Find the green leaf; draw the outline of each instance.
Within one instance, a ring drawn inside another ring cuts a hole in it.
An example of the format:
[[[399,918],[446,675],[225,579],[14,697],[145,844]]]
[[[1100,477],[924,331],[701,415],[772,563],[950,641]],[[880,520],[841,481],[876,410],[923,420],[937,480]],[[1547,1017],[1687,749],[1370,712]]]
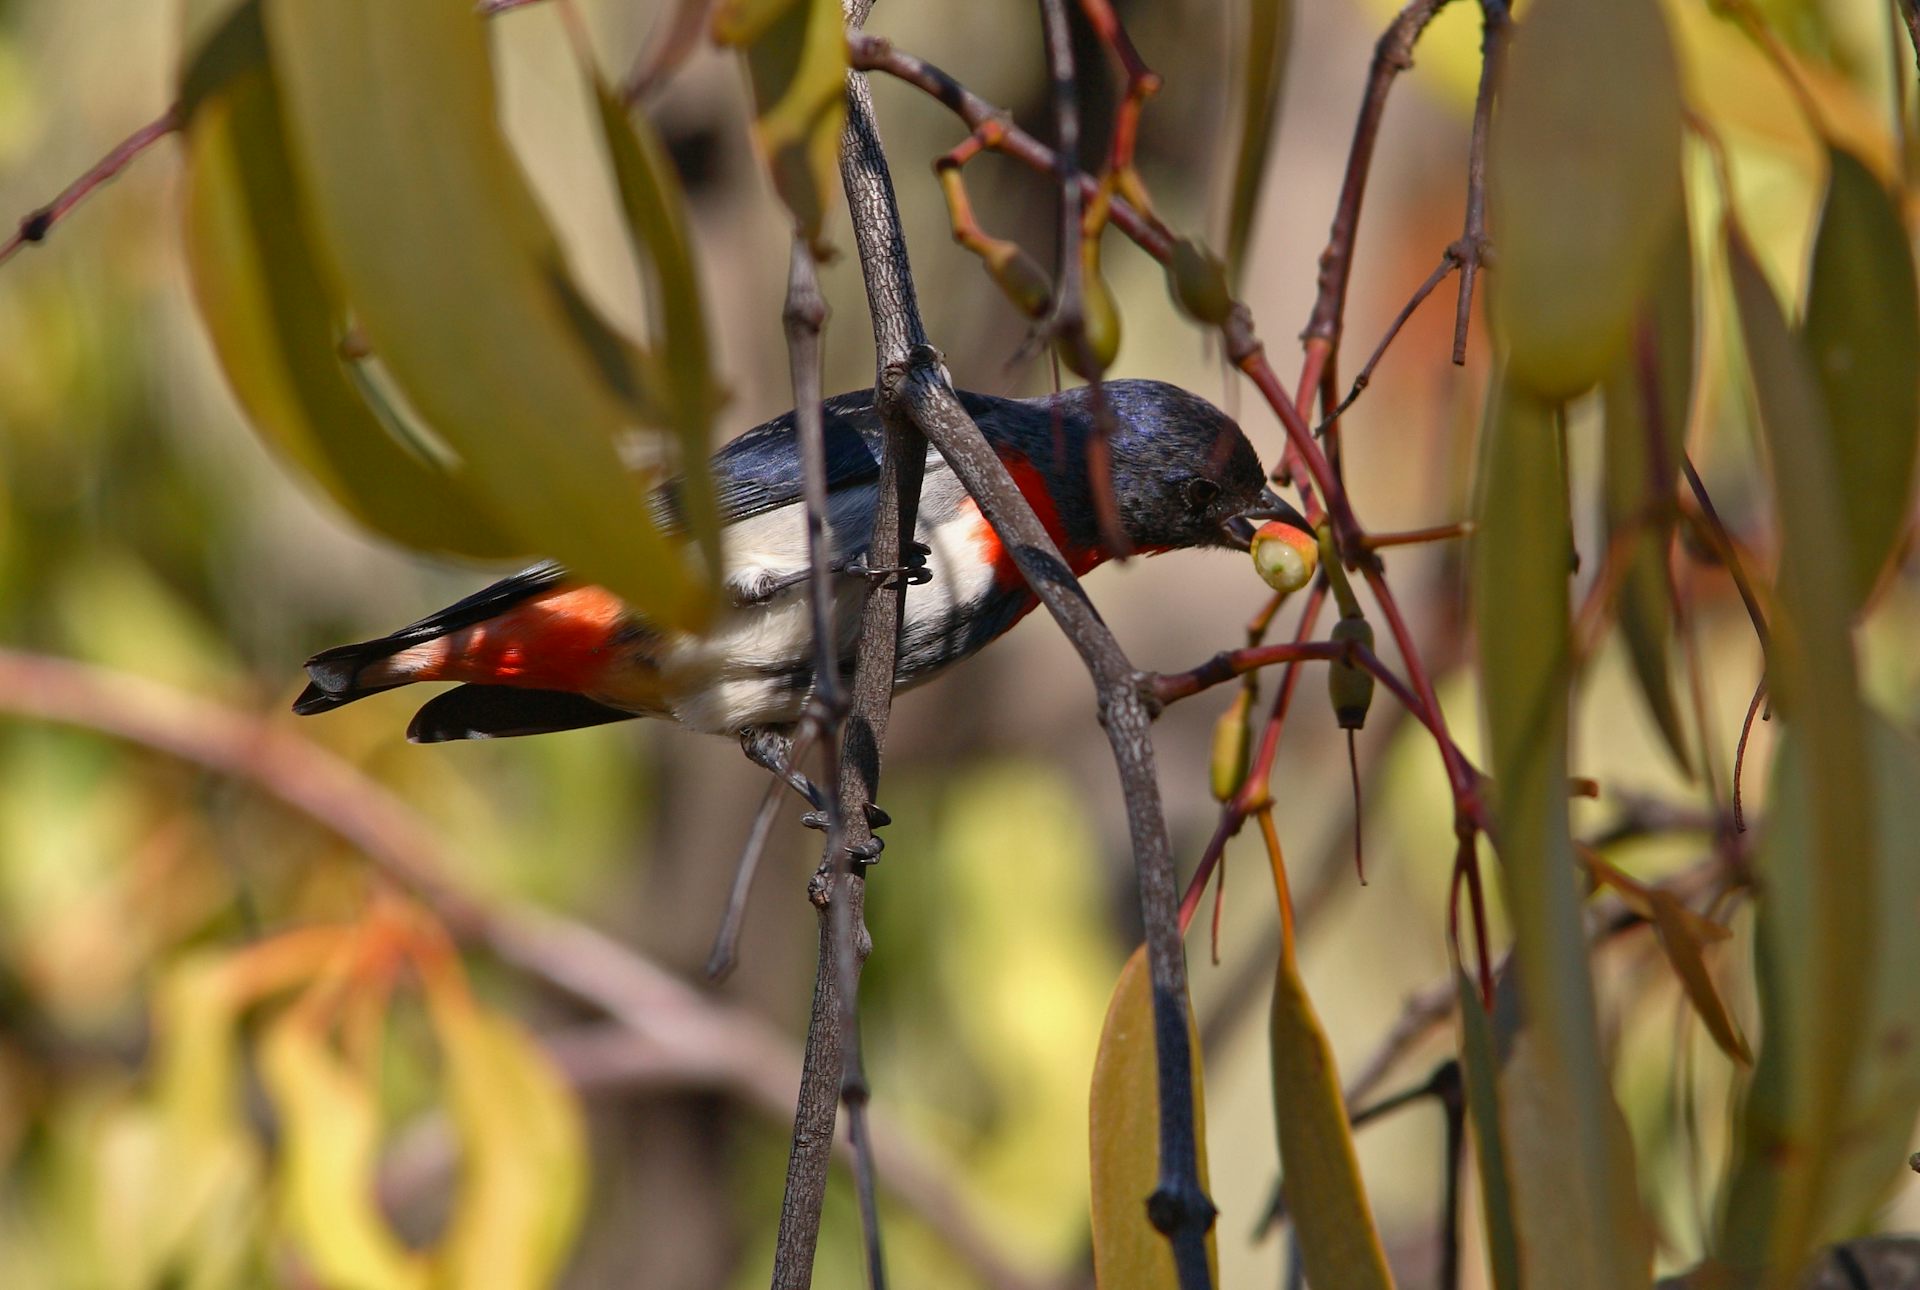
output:
[[[1393,1286],[1358,1165],[1332,1049],[1301,978],[1293,948],[1290,916],[1283,914],[1281,947],[1269,1020],[1275,1114],[1289,1210],[1299,1244],[1302,1267],[1310,1284],[1361,1289]]]
[[[709,567],[720,567],[719,519],[707,462],[712,421],[724,398],[714,369],[706,331],[706,316],[681,188],[669,155],[646,119],[631,117],[618,96],[590,66],[604,141],[610,157],[628,233],[645,278],[651,337],[656,347],[651,366],[679,444],[679,485],[676,496],[689,533],[702,545]]]
[[[649,515],[649,489],[667,464],[657,436],[633,433],[660,408],[642,382],[644,363],[589,307],[569,278],[559,247],[498,127],[484,25],[466,0],[283,0],[267,10],[269,46],[285,99],[297,171],[358,323],[407,399],[469,467],[474,495],[520,540],[612,590],[660,626],[698,629],[713,611],[713,572],[661,534]],[[650,466],[634,470],[623,457],[647,453]]]
[[[202,89],[186,129],[187,167],[185,229],[187,260],[196,302],[223,370],[252,425],[273,450],[317,485],[351,517],[404,546],[483,558],[526,555],[531,548],[502,534],[476,506],[457,467],[398,442],[363,398],[340,351],[344,311],[337,289],[327,280],[311,237],[285,150],[279,95],[267,62],[257,3],[237,7],[222,33],[212,38],[225,62],[216,83]]]
[[[1158,1183],[1158,1085],[1150,981],[1143,945],[1131,954],[1115,986],[1098,1045],[1091,1084],[1090,1115],[1092,1247],[1096,1283],[1106,1290],[1151,1290],[1179,1287],[1169,1244],[1148,1220],[1145,1202]],[[1194,1115],[1201,1186],[1208,1184],[1201,1048],[1188,1008],[1189,1035],[1193,1061]],[[1207,1235],[1208,1261],[1218,1275],[1215,1239],[1211,1229]]]
[[[729,0],[715,11],[714,32],[717,42],[742,47],[756,106],[753,134],[777,191],[818,255],[824,254],[823,225],[838,188],[838,153],[846,110],[845,89],[848,66],[845,27],[840,0]]]
[[[1872,772],[1849,631],[1851,588],[1834,571],[1849,568],[1844,500],[1826,413],[1812,365],[1737,228],[1728,226],[1729,268],[1770,463],[1781,536],[1781,556],[1769,662],[1769,685],[1802,757],[1779,780],[1778,808],[1806,813],[1805,844],[1792,855],[1779,854],[1759,903],[1772,937],[1798,947],[1790,964],[1769,953],[1759,960],[1764,1042],[1736,1156],[1723,1232],[1723,1257],[1746,1272],[1764,1269],[1770,1285],[1786,1285],[1819,1237],[1818,1215],[1833,1178],[1833,1154],[1862,1047],[1861,1015],[1876,952],[1876,868]]]
[[[1694,376],[1695,316],[1691,246],[1686,212],[1682,206],[1671,216],[1644,296],[1637,307],[1629,341],[1610,367],[1604,383],[1605,433],[1604,508],[1608,540],[1630,542],[1617,602],[1617,616],[1636,680],[1650,712],[1680,767],[1691,772],[1686,742],[1671,680],[1668,651],[1672,638],[1672,585],[1669,558],[1677,516],[1674,495],[1683,460]]]
[[[1491,1280],[1495,1290],[1520,1290],[1520,1259],[1515,1206],[1502,1125],[1498,1089],[1499,1067],[1488,1019],[1476,990],[1464,973],[1455,971],[1457,1004],[1461,1025],[1461,1060],[1464,1086],[1474,1134]]]
[[[1828,413],[1850,548],[1846,565],[1854,608],[1865,603],[1909,524],[1916,454],[1920,444],[1920,309],[1908,236],[1895,199],[1860,161],[1840,148],[1829,148],[1830,182],[1813,252],[1804,338]]]
[[[585,1135],[576,1101],[557,1070],[525,1033],[507,1019],[479,1010],[462,991],[456,993],[428,978],[428,995],[436,1036],[442,1049],[449,1102],[459,1139],[463,1170],[459,1192],[446,1237],[434,1255],[436,1283],[450,1287],[489,1285],[536,1287],[553,1284],[563,1267],[584,1211],[588,1177]]]
[[[1502,1091],[1503,1108],[1527,1127],[1507,1134],[1516,1178],[1523,1178],[1521,1244],[1534,1283],[1599,1290],[1646,1282],[1651,1262],[1649,1235],[1638,1203],[1632,1156],[1601,1048],[1568,812],[1568,697],[1571,639],[1568,581],[1571,551],[1564,464],[1552,410],[1501,377],[1491,398],[1479,489],[1480,511],[1474,546],[1473,594],[1504,893],[1515,934],[1515,964],[1527,1026]],[[1534,1261],[1550,1258],[1557,1271],[1543,1282]]]
[[[1243,36],[1240,116],[1241,128],[1234,167],[1228,218],[1227,261],[1230,280],[1238,285],[1243,279],[1252,224],[1269,161],[1270,144],[1279,113],[1293,29],[1293,0],[1247,0],[1247,25]]]
[[[1680,197],[1681,104],[1674,55],[1657,0],[1535,0],[1514,30],[1490,139],[1491,231],[1500,270],[1492,276],[1494,317],[1510,349],[1510,378],[1544,397],[1562,400],[1598,382],[1624,347],[1631,317]]]

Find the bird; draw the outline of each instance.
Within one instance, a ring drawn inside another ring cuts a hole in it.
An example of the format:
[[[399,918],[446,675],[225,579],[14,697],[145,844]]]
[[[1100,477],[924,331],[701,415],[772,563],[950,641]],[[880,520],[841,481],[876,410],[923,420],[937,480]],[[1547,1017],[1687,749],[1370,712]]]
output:
[[[292,707],[302,716],[325,712],[410,683],[457,682],[417,710],[406,733],[416,743],[534,735],[647,717],[738,739],[750,759],[785,779],[821,811],[821,791],[789,765],[792,735],[816,683],[802,473],[794,415],[790,411],[731,440],[709,460],[721,523],[723,609],[700,635],[656,628],[605,588],[574,579],[554,561],[535,564],[385,636],[322,650],[304,663],[309,682]],[[1029,399],[956,392],[1078,577],[1113,557],[1096,516],[1088,450],[1102,397],[1111,413],[1107,448],[1113,502],[1133,554],[1212,548],[1247,550],[1256,521],[1278,518],[1309,527],[1269,486],[1256,452],[1237,424],[1207,400],[1176,385],[1150,380],[1116,380]],[[922,684],[1001,637],[1039,603],[1011,556],[945,460],[930,447],[908,568],[872,569],[865,560],[876,502],[883,424],[871,390],[836,395],[823,403],[838,658],[849,676],[864,585],[899,576],[919,585],[906,595],[895,676],[896,691]],[[676,480],[652,494],[653,518],[671,532],[684,530]]]

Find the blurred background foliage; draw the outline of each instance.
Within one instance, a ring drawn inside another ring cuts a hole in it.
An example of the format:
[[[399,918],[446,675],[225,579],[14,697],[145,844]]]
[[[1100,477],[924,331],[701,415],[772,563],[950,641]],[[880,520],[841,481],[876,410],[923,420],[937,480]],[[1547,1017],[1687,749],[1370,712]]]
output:
[[[482,952],[460,961],[342,840],[231,775],[32,716],[31,676],[1,667],[0,910],[0,1264],[7,1286],[426,1284],[466,1259],[524,1258],[525,1283],[699,1287],[765,1284],[789,1127],[776,1112],[698,1070],[589,1070],[579,1008]],[[730,746],[643,724],[498,745],[407,746],[405,699],[377,699],[298,729],[286,710],[309,652],[386,628],[471,589],[479,569],[397,553],[349,524],[245,430],[186,291],[176,150],[168,143],[0,274],[0,643],[82,662],[223,705],[355,765],[423,818],[471,892],[585,919],[695,981],[760,782]],[[1120,805],[1079,665],[1047,623],[1029,623],[982,659],[901,702],[887,761],[888,850],[868,889],[875,944],[862,1001],[876,1099],[990,1237],[1002,1285],[1076,1285],[1088,1278],[1086,1090],[1105,999],[1137,931]],[[1347,787],[1332,714],[1303,701],[1273,778],[1301,919],[1302,970],[1344,1071],[1362,1065],[1413,992],[1447,978],[1444,924],[1452,807],[1429,742],[1383,710],[1363,736],[1369,886],[1352,881]],[[173,6],[122,0],[0,0],[0,212],[29,211],[170,99],[178,36]],[[648,110],[686,187],[726,402],[723,438],[788,403],[780,317],[788,227],[752,154],[738,66],[703,49]],[[1698,1261],[1728,1140],[1731,1068],[1691,1016],[1653,937],[1632,936],[1596,955],[1600,1010],[1665,1270]],[[1263,1016],[1278,945],[1255,838],[1232,843],[1218,966],[1193,942],[1223,1285],[1275,1284],[1285,1241],[1259,1228],[1277,1173]],[[1443,10],[1391,104],[1358,247],[1348,352],[1363,353],[1458,231],[1480,28],[1475,8]],[[1299,5],[1277,139],[1243,290],[1276,355],[1307,308],[1372,43],[1393,4]],[[1822,151],[1777,69],[1733,23],[1696,0],[1664,4],[1691,103],[1726,143],[1744,225],[1777,292],[1799,300],[1826,172]],[[1411,528],[1464,516],[1488,362],[1478,318],[1466,368],[1449,364],[1450,308],[1418,313],[1346,423],[1346,469],[1359,510],[1378,528]],[[638,332],[645,313],[577,67],[556,14],[537,7],[492,25],[510,134],[591,301]],[[875,88],[929,325],[964,387],[1037,393],[1051,376],[1024,354],[1025,323],[956,246],[928,163],[959,137],[939,108],[884,80]],[[1162,213],[1178,228],[1220,230],[1237,7],[1181,0],[1118,7],[1166,87],[1146,113],[1139,160]],[[1885,177],[1913,172],[1889,107],[1912,62],[1887,6],[1864,0],[1755,0],[1834,134]],[[1732,533],[1764,561],[1774,541],[1751,397],[1713,229],[1719,200],[1708,158],[1690,142],[1685,177],[1704,274],[1702,372],[1689,447]],[[1177,670],[1234,641],[1265,590],[1225,556],[1133,564],[1094,579],[1094,595],[1139,664]],[[1609,635],[1579,693],[1572,766],[1602,789],[1574,810],[1577,833],[1598,833],[1646,800],[1698,803],[1638,698],[1624,646]],[[1031,5],[984,0],[969,5],[881,5],[871,28],[938,62],[1044,137],[1046,82]],[[797,1037],[813,966],[814,917],[803,896],[817,839],[787,827],[750,917],[741,969],[715,994]],[[1116,374],[1175,380],[1239,410],[1269,460],[1281,437],[1168,302],[1160,267],[1116,245],[1103,262],[1127,318]],[[1431,1280],[1443,1153],[1440,1116],[1416,1110],[1364,1130],[1359,1153],[1389,1257],[1405,1285]],[[1676,569],[1692,613],[1721,779],[1761,658],[1725,573],[1685,550]],[[1421,546],[1391,560],[1463,746],[1481,764],[1455,549]],[[1861,681],[1870,702],[1908,732],[1920,715],[1920,578],[1905,557],[1861,627]],[[1226,693],[1171,709],[1157,731],[1175,846],[1190,863],[1213,826],[1205,750]],[[918,1207],[886,1198],[890,1265],[903,1286],[994,1284]],[[1047,185],[989,155],[967,171],[984,224],[1046,256],[1052,219]],[[829,271],[828,390],[864,385],[872,359],[858,275],[847,256]],[[503,1153],[548,1153],[552,1195],[497,1194],[494,1224],[449,1179]],[[658,15],[650,4],[582,2],[602,63],[621,67]],[[1699,831],[1609,847],[1610,862],[1645,882],[1678,873],[1707,849]],[[816,1285],[860,1281],[851,1194],[830,1193]],[[1750,914],[1711,960],[1733,1013],[1751,1020]],[[1113,72],[1080,30],[1089,149],[1106,137]],[[1585,400],[1566,430],[1576,478],[1598,478],[1600,409]],[[1920,1227],[1920,1194],[1905,1186],[1874,1213],[1878,1230]],[[1773,727],[1759,725],[1747,761],[1748,801],[1762,811]],[[378,1086],[343,1079],[315,1035],[337,1034]],[[1581,548],[1602,546],[1598,503],[1575,498]],[[1415,1080],[1452,1049],[1439,1034],[1402,1067]],[[341,1182],[378,1162],[377,1199]],[[521,1045],[522,1032],[555,1039],[548,1059]],[[832,212],[826,236],[847,248],[844,211]],[[1469,1285],[1483,1265],[1468,1221]]]

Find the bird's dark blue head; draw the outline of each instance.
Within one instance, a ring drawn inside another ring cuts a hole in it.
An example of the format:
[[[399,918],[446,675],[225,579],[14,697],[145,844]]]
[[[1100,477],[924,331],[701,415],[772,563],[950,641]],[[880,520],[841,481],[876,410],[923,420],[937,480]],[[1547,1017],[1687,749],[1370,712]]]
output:
[[[1158,381],[1126,380],[1106,382],[1101,390],[1114,417],[1110,448],[1110,474],[1118,514],[1134,548],[1144,550],[1219,547],[1246,550],[1256,520],[1281,517],[1308,529],[1303,518],[1269,489],[1259,457],[1236,423],[1207,400],[1179,387]],[[1069,518],[1069,528],[1082,527],[1090,545],[1099,545],[1089,503],[1087,514]],[[1092,425],[1091,392],[1084,388],[1061,397],[1078,400],[1084,424]]]

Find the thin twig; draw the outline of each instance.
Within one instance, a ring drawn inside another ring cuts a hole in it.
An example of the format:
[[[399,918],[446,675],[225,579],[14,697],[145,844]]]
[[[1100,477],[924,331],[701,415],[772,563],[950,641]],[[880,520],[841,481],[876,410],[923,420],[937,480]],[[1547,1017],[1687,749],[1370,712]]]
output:
[[[1349,392],[1315,429],[1316,436],[1324,437],[1369,386],[1375,369],[1404,326],[1440,283],[1462,263],[1459,245],[1455,243],[1444,251],[1440,262],[1416,290],[1395,317],[1355,378]]]
[[[1916,68],[1920,70],[1920,0],[1895,0],[1909,33],[1910,41],[1915,52]]]
[[[59,222],[96,189],[114,178],[134,160],[158,141],[180,128],[180,111],[177,103],[170,106],[156,118],[130,135],[67,187],[48,204],[33,211],[21,219],[15,232],[0,245],[0,265],[4,263],[24,246],[40,243]]]
[[[738,945],[752,888],[771,836],[773,824],[790,789],[784,774],[771,775],[736,866],[728,897],[705,968],[709,981],[720,982],[730,975],[738,961]],[[800,731],[790,746],[788,769],[801,763],[812,739],[812,729]]]
[[[1469,151],[1465,225],[1458,249],[1461,271],[1452,354],[1453,364],[1465,364],[1474,285],[1488,248],[1486,225],[1486,155],[1491,111],[1510,25],[1507,0],[1480,0],[1483,14],[1482,67],[1477,91]]]

